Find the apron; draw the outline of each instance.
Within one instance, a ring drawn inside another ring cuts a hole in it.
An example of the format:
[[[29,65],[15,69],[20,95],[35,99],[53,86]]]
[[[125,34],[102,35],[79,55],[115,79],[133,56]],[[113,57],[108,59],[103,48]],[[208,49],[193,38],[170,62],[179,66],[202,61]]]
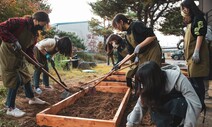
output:
[[[140,54],[139,55],[139,65],[140,65],[147,61],[155,61],[160,67],[161,65],[162,51],[160,46],[157,40],[155,38],[154,42],[152,42],[151,46],[145,50],[145,51]],[[136,44],[133,34],[133,33],[132,31],[130,35],[127,35],[128,42],[135,48],[137,46],[137,42]]]
[[[2,76],[3,85],[8,88],[14,88],[17,84],[19,80],[19,77],[21,80],[21,84],[27,84],[31,79],[31,74],[30,74],[26,64],[26,60],[22,54],[14,51],[8,42],[2,42],[1,46],[0,47],[0,60]],[[21,31],[19,36],[18,39],[22,47],[23,52],[24,51],[29,47],[34,44],[34,38],[31,32],[25,28],[23,28],[23,31]]]
[[[184,44],[185,51],[184,53],[185,57],[188,67],[188,73],[189,77],[204,77],[208,76],[209,72],[209,53],[208,49],[207,44],[204,39],[201,45],[200,52],[200,62],[198,63],[197,64],[192,61],[192,57],[196,44],[196,40],[193,36],[191,32],[191,24],[189,24],[188,23],[187,28],[185,35]]]
[[[138,66],[139,65],[133,65],[133,67],[132,65],[128,71],[127,70],[126,77],[129,78],[133,78],[137,70]],[[134,39],[132,32],[131,33],[131,34],[126,36],[128,41],[133,48],[135,48],[137,45]],[[134,56],[133,61],[135,58]],[[131,61],[132,63],[132,58]]]

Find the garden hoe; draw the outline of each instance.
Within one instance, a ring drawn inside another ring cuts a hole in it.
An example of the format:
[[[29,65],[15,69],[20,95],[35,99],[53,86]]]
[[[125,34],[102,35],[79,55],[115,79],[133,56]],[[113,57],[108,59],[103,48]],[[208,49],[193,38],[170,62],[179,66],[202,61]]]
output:
[[[60,98],[63,99],[64,99],[69,96],[71,95],[71,93],[69,89],[68,90],[67,85],[64,85],[66,84],[62,82],[62,83],[57,80],[47,71],[38,63],[29,56],[22,50],[20,50],[21,54],[22,54],[29,60],[37,67],[41,69],[43,73],[45,73],[50,77],[63,88],[64,88],[65,91],[61,94]],[[60,80],[61,82],[61,79]]]
[[[106,74],[103,78],[96,83],[94,83],[96,84],[92,86],[89,91],[91,94],[94,93],[96,93],[96,91],[95,87],[99,84],[105,79],[111,75],[115,72],[117,71],[114,67],[110,72]],[[131,59],[133,56],[134,58],[135,53],[134,53],[130,55],[128,55],[121,61],[116,65],[118,65],[118,69],[119,68],[125,63]]]

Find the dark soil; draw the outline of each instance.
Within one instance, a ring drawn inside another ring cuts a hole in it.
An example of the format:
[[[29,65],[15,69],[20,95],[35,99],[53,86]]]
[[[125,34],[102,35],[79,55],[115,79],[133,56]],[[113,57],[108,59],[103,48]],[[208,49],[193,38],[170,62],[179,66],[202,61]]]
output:
[[[58,115],[69,116],[87,118],[99,119],[108,120],[113,119],[113,117],[114,117],[124,96],[124,94],[119,94],[100,92],[99,91],[97,92],[92,94],[88,94],[84,96],[79,99],[73,104],[62,110],[58,113]]]

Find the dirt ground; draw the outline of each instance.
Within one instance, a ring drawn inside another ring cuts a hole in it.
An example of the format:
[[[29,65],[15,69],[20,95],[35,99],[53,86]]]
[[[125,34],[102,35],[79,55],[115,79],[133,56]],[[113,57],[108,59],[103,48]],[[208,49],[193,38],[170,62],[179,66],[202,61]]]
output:
[[[16,118],[10,117],[4,114],[0,114],[0,123],[3,121],[9,121],[14,122],[15,120],[17,126],[15,127],[39,127],[36,123],[36,114],[49,107],[49,106],[54,104],[60,101],[61,100],[60,95],[65,91],[60,86],[54,83],[53,82],[54,90],[52,91],[48,91],[44,89],[41,87],[43,89],[43,93],[40,95],[35,94],[35,95],[43,100],[47,101],[51,105],[46,104],[47,105],[29,105],[27,100],[22,89],[19,89],[19,90],[16,102],[16,106],[27,113],[24,117],[20,118]],[[72,93],[79,91],[79,89],[72,86],[79,86],[97,77],[99,77],[100,76],[94,73],[79,79],[79,77],[72,77],[72,79],[65,79],[64,82],[69,85],[69,87]],[[197,127],[211,127],[212,125],[212,99],[207,99],[206,102],[207,107],[208,107],[206,116],[206,120],[204,126],[201,122],[203,117],[202,113],[201,116],[199,120],[198,119],[198,123]],[[130,98],[129,102],[125,111],[119,127],[125,127],[126,121],[127,116],[135,105],[136,101],[131,98]],[[139,127],[155,127],[151,122],[149,114],[147,114],[144,118],[143,122],[142,123]],[[4,126],[4,124],[3,123],[1,127],[11,127],[9,126]],[[112,97],[113,100],[116,97]],[[63,76],[62,79],[64,79]],[[211,90],[212,92],[212,87]],[[100,104],[95,104],[98,105]],[[116,111],[111,111],[114,112]],[[13,127],[15,126],[10,126]]]

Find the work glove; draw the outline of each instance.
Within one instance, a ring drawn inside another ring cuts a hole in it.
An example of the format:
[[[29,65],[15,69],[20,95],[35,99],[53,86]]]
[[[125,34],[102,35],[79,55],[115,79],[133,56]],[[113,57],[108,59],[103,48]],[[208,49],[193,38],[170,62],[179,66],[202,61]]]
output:
[[[113,66],[112,70],[116,70],[115,71],[119,69],[120,69],[119,64],[115,64],[117,65]]]
[[[134,62],[134,63],[138,63],[139,62],[139,58],[140,57],[136,56]]]
[[[195,63],[199,63],[200,61],[199,50],[195,50],[192,56],[192,61]]]
[[[20,51],[22,48],[19,42],[17,40],[15,43],[11,43],[11,45],[14,51]]]
[[[139,45],[137,45],[134,50],[134,53],[137,54],[138,54],[141,48],[141,46]]]

